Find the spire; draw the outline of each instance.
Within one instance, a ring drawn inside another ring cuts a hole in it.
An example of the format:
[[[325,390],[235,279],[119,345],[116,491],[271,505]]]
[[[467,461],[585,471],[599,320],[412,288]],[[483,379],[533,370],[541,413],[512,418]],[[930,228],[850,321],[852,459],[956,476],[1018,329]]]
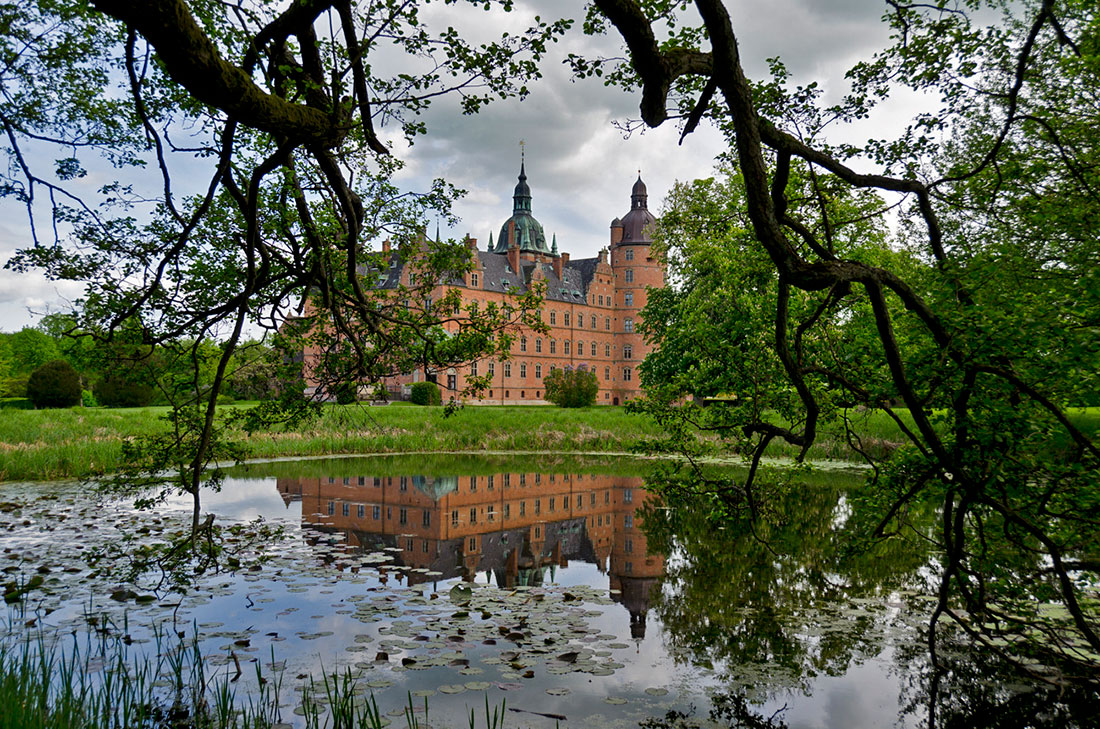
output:
[[[639,209],[647,209],[647,189],[645,183],[641,180],[640,169],[637,180],[633,185],[631,198],[632,202],[631,206],[632,210]]]
[[[494,247],[493,239],[493,235],[491,231],[490,231],[487,249],[488,252],[492,252]]]
[[[521,142],[521,167],[517,184],[514,191],[514,205],[513,214],[531,211],[531,192],[527,182],[527,177],[525,173],[525,160],[523,146],[524,142]]]
[[[437,219],[436,234],[436,238],[435,242],[438,243],[440,242],[440,225]]]
[[[558,248],[556,240],[556,232],[553,236],[552,243],[551,252],[554,257],[558,256],[559,254]]]

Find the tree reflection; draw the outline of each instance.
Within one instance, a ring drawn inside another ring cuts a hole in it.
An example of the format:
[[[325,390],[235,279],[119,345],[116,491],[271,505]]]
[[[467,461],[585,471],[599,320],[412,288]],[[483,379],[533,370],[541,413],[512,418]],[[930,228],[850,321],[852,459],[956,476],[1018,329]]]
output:
[[[755,519],[748,509],[732,514],[707,496],[668,488],[676,474],[664,473],[659,487],[669,496],[664,504],[646,511],[643,527],[650,540],[650,549],[670,555],[665,578],[654,605],[668,632],[670,648],[679,659],[711,667],[732,679],[754,683],[762,675],[774,686],[803,686],[816,675],[840,675],[854,663],[879,654],[883,648],[887,598],[894,591],[922,583],[917,569],[928,561],[925,549],[915,540],[853,545],[848,522],[860,518],[847,491],[855,486],[853,478],[815,479],[815,483],[772,482],[766,508],[758,511]]]

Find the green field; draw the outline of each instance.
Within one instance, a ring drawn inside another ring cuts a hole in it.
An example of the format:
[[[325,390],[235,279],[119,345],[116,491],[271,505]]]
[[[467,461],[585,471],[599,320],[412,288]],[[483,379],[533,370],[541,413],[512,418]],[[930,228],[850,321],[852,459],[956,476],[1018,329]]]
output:
[[[361,453],[530,451],[556,453],[594,453],[627,452],[662,434],[659,428],[645,416],[628,413],[621,406],[580,409],[522,406],[470,406],[447,418],[441,408],[426,408],[396,404],[384,407],[329,405],[318,420],[296,429],[255,434],[247,441],[253,458]],[[126,409],[78,408],[63,410],[0,410],[0,481],[39,480],[92,476],[113,471],[120,458],[124,439],[154,433],[166,427],[163,420],[167,407]],[[871,413],[856,424],[865,446],[881,454],[901,444],[904,438],[894,423],[882,413]],[[813,459],[855,459],[855,455],[834,429],[824,428],[809,456]],[[1100,430],[1100,408],[1073,410],[1074,421],[1091,433]],[[788,457],[796,451],[776,444],[768,454]],[[249,407],[248,402],[228,407]]]

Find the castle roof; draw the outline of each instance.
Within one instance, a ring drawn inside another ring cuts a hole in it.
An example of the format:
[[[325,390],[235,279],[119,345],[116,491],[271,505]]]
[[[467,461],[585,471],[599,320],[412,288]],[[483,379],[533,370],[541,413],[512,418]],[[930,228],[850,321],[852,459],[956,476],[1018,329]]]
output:
[[[639,176],[632,189],[631,202],[631,209],[622,219],[623,234],[620,244],[652,243],[652,231],[656,221],[655,217],[650,213],[647,207],[647,189],[639,174]]]

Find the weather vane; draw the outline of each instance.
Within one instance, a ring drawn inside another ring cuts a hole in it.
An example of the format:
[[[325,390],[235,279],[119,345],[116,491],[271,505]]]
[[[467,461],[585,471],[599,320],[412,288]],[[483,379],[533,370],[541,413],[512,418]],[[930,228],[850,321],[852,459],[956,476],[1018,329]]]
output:
[[[519,144],[521,151],[521,163],[524,159],[525,153],[525,140],[520,139]]]

